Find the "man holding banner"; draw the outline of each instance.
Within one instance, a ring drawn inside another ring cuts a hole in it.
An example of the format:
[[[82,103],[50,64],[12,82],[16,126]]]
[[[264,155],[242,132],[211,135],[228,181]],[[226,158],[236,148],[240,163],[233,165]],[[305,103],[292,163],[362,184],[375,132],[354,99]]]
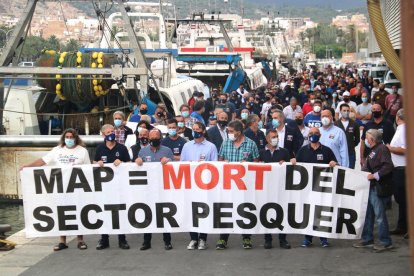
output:
[[[310,142],[310,144],[302,147],[298,152],[296,159],[297,162],[310,163],[327,164],[331,167],[337,166],[337,161],[335,155],[331,149],[323,145],[319,142],[321,135],[319,128],[314,127],[310,129],[308,139]],[[301,246],[304,247],[310,247],[312,244],[312,240],[313,236],[309,235],[305,235],[305,239]],[[329,243],[327,238],[320,237],[320,242],[322,247],[329,247]],[[295,160],[292,160],[292,163],[295,164]]]
[[[232,162],[258,162],[259,154],[258,149],[254,141],[244,136],[243,131],[243,125],[241,121],[234,120],[229,123],[227,128],[228,132],[228,140],[224,141],[221,147],[219,154],[219,161]],[[229,234],[220,234],[220,237],[217,243],[216,248],[218,250],[222,250],[226,248]],[[243,249],[252,249],[251,234],[242,234],[243,242]]]
[[[289,157],[289,152],[285,149],[278,146],[279,142],[278,136],[278,132],[272,129],[267,132],[266,138],[267,144],[265,148],[259,151],[259,161],[266,163],[278,163],[282,164],[284,162],[288,162],[290,158]],[[286,249],[290,249],[291,247],[289,243],[286,238],[287,234],[279,234],[279,241],[280,247]],[[264,246],[265,249],[272,249],[272,234],[265,234],[264,237],[265,241]]]
[[[181,154],[181,161],[193,161],[200,162],[207,161],[217,161],[217,150],[215,145],[205,139],[204,135],[206,135],[206,127],[200,122],[195,122],[193,126],[193,134],[194,140],[186,143],[183,148]],[[207,233],[202,233],[190,232],[191,241],[187,247],[188,250],[192,250],[196,249],[196,247],[200,250],[205,250],[207,247],[206,243],[207,237]]]
[[[115,139],[115,131],[113,126],[109,124],[105,124],[101,129],[102,134],[105,138],[105,142],[97,147],[96,154],[93,163],[95,164],[99,164],[100,167],[103,167],[105,163],[112,163],[116,166],[118,166],[123,162],[130,162],[130,157],[127,148],[122,144],[118,143]],[[102,234],[97,246],[96,247],[97,250],[105,249],[109,247],[109,234]],[[119,234],[118,237],[119,247],[122,249],[129,249],[130,247],[126,240],[125,234]]]
[[[140,166],[145,162],[160,162],[164,165],[170,161],[174,161],[174,155],[170,148],[161,145],[161,132],[157,129],[152,129],[149,134],[149,146],[141,149],[138,155],[139,156],[136,161],[136,164]],[[144,241],[140,249],[141,250],[146,250],[151,248],[152,233],[144,233]],[[173,248],[171,244],[171,233],[163,233],[163,238],[165,245],[165,250],[170,250]]]

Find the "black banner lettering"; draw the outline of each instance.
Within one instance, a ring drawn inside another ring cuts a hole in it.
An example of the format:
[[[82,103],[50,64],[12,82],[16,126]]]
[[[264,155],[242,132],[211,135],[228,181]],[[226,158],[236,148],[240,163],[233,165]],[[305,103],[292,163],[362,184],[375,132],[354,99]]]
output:
[[[342,233],[342,229],[343,225],[345,225],[349,234],[357,235],[356,234],[356,230],[353,224],[357,221],[358,217],[358,215],[356,211],[351,209],[342,208],[338,208],[338,216],[336,229],[336,233]],[[348,218],[344,218],[347,214]]]
[[[55,182],[56,180],[57,192],[58,193],[63,193],[63,191],[62,172],[60,168],[56,168],[51,170],[50,181],[48,181],[48,180],[43,169],[37,169],[33,171],[34,175],[34,180],[35,184],[36,194],[42,194],[42,182],[44,185],[45,189],[47,193],[53,193],[54,191]]]
[[[67,211],[76,211],[76,206],[74,205],[68,205],[66,206],[57,206],[58,223],[60,232],[61,231],[70,230],[78,230],[78,225],[70,225],[66,224],[66,221],[69,220],[76,220],[76,215],[74,214],[66,214]]]
[[[134,227],[139,229],[140,228],[145,228],[149,226],[151,224],[152,220],[152,214],[151,210],[149,206],[143,203],[135,203],[129,208],[128,213],[128,219],[130,224]],[[138,222],[136,218],[136,212],[141,209],[144,213],[144,219],[142,222]]]
[[[67,190],[67,193],[73,193],[74,191],[74,189],[83,189],[84,192],[92,192],[92,191],[86,178],[81,168],[78,168],[74,167],[71,174]],[[76,182],[78,178],[79,178],[79,182]]]
[[[283,230],[284,226],[282,225],[283,219],[284,214],[283,209],[279,204],[270,202],[272,203],[270,203],[264,204],[260,211],[260,220],[263,226],[267,228],[272,229],[279,228],[277,229]],[[276,214],[275,218],[270,218],[270,220],[267,219],[267,214],[270,209],[271,211],[271,209],[275,210]]]
[[[251,211],[252,211],[256,210],[256,206],[254,204],[250,203],[243,203],[245,204],[240,204],[237,209],[237,213],[242,217],[247,219],[251,222],[247,223],[246,223],[242,220],[236,220],[237,225],[241,228],[244,229],[250,229],[254,228],[257,224],[257,219],[256,215],[250,212],[245,211],[246,208]]]
[[[322,215],[322,212],[328,212],[332,213],[333,211],[333,207],[325,206],[315,205],[314,222],[313,226],[313,230],[318,231],[329,233],[333,232],[332,231],[332,227],[321,226],[320,223],[323,221],[330,222],[332,221],[332,217],[330,216]]]
[[[177,212],[177,208],[175,204],[170,202],[165,202],[167,203],[156,203],[157,224],[158,229],[159,228],[163,228],[164,226],[164,218],[167,220],[171,227],[179,227],[179,226],[174,216]],[[164,208],[168,208],[168,211],[164,212]]]
[[[286,168],[286,185],[285,183],[286,190],[300,190],[304,189],[307,185],[308,181],[308,173],[305,167],[298,165],[287,165]],[[295,184],[294,182],[293,184],[294,178],[294,171],[299,172],[300,176],[300,182]]]
[[[81,221],[83,225],[85,228],[94,230],[98,229],[103,225],[103,221],[99,219],[94,223],[91,223],[88,216],[90,211],[94,211],[97,213],[101,213],[102,211],[101,207],[95,204],[90,204],[85,206],[84,206],[81,211]]]
[[[93,169],[94,181],[95,191],[101,192],[102,190],[102,183],[111,181],[114,177],[114,171],[109,167],[94,167]],[[106,173],[102,176],[102,172]]]
[[[53,219],[49,216],[42,214],[43,213],[50,214],[54,213],[50,207],[46,206],[39,206],[33,210],[33,216],[35,219],[46,223],[46,226],[42,226],[41,223],[37,223],[33,224],[33,226],[37,231],[42,232],[46,232],[51,231],[54,227],[55,223]]]
[[[296,204],[292,203],[288,203],[288,224],[292,227],[298,229],[304,229],[308,226],[309,222],[310,210],[310,204],[303,204],[303,214],[302,221],[297,223],[296,218]]]
[[[120,228],[119,221],[119,211],[122,210],[126,210],[126,204],[106,204],[108,205],[104,205],[104,210],[107,211],[111,211],[112,217],[112,228],[114,229],[118,229]]]
[[[210,209],[208,205],[208,204],[201,202],[192,202],[192,215],[193,227],[199,227],[199,219],[201,218],[205,218],[209,215]],[[201,209],[201,212],[198,211]]]
[[[222,222],[221,219],[225,217],[232,217],[232,212],[224,212],[220,209],[227,208],[233,208],[233,203],[214,203],[213,206],[213,227],[216,228],[232,228],[234,223],[230,222]]]

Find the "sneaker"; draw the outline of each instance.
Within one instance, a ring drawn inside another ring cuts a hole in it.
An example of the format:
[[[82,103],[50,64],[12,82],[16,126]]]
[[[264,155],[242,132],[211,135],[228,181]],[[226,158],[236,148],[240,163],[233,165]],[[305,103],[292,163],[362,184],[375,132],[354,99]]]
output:
[[[216,245],[216,250],[223,250],[227,248],[227,242],[224,240],[220,239],[220,241],[219,239]]]
[[[279,242],[280,246],[280,248],[287,249],[291,249],[291,246],[287,240],[283,240]]]
[[[242,245],[244,249],[251,249],[252,247],[252,243],[250,238],[245,238],[244,240],[243,238],[243,243]]]
[[[274,246],[272,246],[272,241],[265,241],[264,245],[264,249],[270,249]]]
[[[130,249],[130,247],[128,243],[126,242],[128,241],[119,241],[119,248],[124,249]]]
[[[197,246],[197,241],[195,240],[191,240],[188,246],[187,247],[188,250],[195,250]]]
[[[202,239],[200,239],[198,245],[198,250],[203,250],[207,249],[206,241]]]
[[[302,244],[301,247],[307,248],[308,247],[312,246],[312,242],[309,240],[305,239]]]
[[[383,252],[389,250],[393,248],[393,245],[391,244],[386,246],[382,244],[377,244],[379,245],[374,245],[373,249],[374,249],[375,252],[380,253],[378,252]]]
[[[321,242],[320,240],[321,247],[325,248],[330,247],[330,245],[328,241],[329,240],[322,240]]]
[[[104,241],[101,239],[100,239],[97,246],[96,247],[97,250],[101,250],[105,249],[109,247],[109,243],[108,241]]]
[[[353,244],[352,246],[355,248],[370,248],[368,247],[372,248],[374,246],[373,241],[369,241],[362,240],[358,241],[359,242]]]
[[[169,250],[173,249],[172,245],[170,244],[172,243],[165,243],[165,250]]]

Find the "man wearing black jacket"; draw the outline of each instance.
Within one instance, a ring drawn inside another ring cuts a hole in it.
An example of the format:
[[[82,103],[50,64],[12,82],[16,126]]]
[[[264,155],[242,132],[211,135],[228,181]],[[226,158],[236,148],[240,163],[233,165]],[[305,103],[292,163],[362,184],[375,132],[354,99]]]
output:
[[[279,142],[279,147],[285,148],[289,152],[290,158],[295,158],[296,154],[301,147],[303,143],[304,139],[298,127],[294,127],[287,124],[285,124],[285,117],[282,111],[278,110],[275,110],[272,115],[272,119],[271,123],[272,125],[272,129],[274,129],[278,132]]]
[[[228,120],[227,113],[225,112],[220,112],[217,116],[217,125],[208,129],[207,133],[209,141],[215,145],[218,151],[219,151],[224,140],[227,140],[227,133],[226,128]]]

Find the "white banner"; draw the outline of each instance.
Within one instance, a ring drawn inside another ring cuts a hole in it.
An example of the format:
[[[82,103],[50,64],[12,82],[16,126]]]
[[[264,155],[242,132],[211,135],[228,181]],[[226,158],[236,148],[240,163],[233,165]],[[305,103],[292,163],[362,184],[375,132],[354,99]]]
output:
[[[282,233],[306,234],[331,238],[355,239],[360,237],[363,228],[368,200],[369,186],[366,173],[340,167],[330,168],[324,165],[308,164],[283,164],[204,162],[174,162],[163,166],[159,163],[145,163],[140,167],[133,163],[124,163],[117,167],[110,165],[103,167],[88,165],[69,167],[50,167],[26,168],[21,172],[26,230],[27,237],[34,237],[87,234],[115,234],[181,232],[224,233]]]

